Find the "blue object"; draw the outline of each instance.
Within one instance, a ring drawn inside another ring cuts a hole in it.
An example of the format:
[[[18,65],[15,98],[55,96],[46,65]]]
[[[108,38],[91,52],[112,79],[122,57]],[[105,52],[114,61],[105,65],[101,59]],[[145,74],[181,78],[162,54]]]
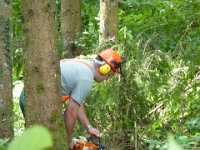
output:
[[[22,112],[24,117],[25,117],[25,113],[24,104],[24,90],[23,90],[20,95],[19,102],[20,108]]]

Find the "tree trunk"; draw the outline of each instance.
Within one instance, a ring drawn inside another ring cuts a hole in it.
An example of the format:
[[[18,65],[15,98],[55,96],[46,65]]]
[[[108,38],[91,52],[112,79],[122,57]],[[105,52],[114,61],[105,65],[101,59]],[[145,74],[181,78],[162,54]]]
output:
[[[80,0],[61,0],[61,25],[62,43],[62,48],[66,53],[66,55],[68,58],[78,56],[81,50],[78,46],[77,47],[74,41],[80,37],[81,33],[81,15]]]
[[[60,99],[61,95],[60,90],[60,81],[59,66],[57,40],[56,34],[55,5],[55,0],[42,0],[38,1],[22,0],[22,11],[24,27],[24,34],[26,39],[25,48],[24,82],[25,96],[25,114],[26,128],[34,124],[39,124],[44,126],[48,128],[53,135],[54,147],[53,149],[57,149],[59,150],[66,149],[66,132],[64,126],[64,121],[62,113],[62,104]]]
[[[13,111],[12,90],[12,68],[11,64],[12,64],[10,45],[11,35],[11,29],[12,25],[11,25],[12,5],[12,1],[4,1],[4,0],[0,2],[0,139],[3,138],[12,138],[14,134],[13,127]]]
[[[100,28],[99,43],[101,44],[105,42],[107,42],[111,40],[115,42],[116,43],[118,43],[118,0],[100,0]]]

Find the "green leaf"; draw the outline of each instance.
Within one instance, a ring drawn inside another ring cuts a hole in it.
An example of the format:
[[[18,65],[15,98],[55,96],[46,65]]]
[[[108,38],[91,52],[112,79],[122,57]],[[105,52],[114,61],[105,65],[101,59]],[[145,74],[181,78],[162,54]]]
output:
[[[45,128],[41,126],[37,125],[36,125],[32,127],[25,130],[25,131],[21,136],[17,137],[15,137],[9,146],[8,150],[39,150],[48,148],[52,146],[53,144],[52,138],[50,132]]]
[[[0,146],[4,145],[5,144],[10,140],[8,139],[0,139]]]
[[[173,135],[169,135],[168,140],[168,146],[169,144],[168,150],[183,150],[180,145],[177,144],[177,143],[172,136]]]
[[[0,139],[0,150],[6,150],[7,148],[6,147],[9,140],[10,139]]]

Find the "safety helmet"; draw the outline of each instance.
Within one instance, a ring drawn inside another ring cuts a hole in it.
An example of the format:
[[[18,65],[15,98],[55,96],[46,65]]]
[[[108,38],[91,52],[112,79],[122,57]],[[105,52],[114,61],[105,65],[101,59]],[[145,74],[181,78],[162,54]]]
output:
[[[115,50],[110,49],[106,49],[104,50],[97,55],[104,61],[111,66],[111,68],[114,72],[119,73],[123,75],[122,68],[121,70],[121,65],[124,61],[125,63],[125,59],[121,57],[120,56]]]

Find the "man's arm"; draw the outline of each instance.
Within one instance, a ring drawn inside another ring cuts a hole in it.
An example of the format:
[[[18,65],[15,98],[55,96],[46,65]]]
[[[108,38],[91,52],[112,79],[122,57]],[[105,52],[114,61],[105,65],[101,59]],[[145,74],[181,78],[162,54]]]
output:
[[[88,133],[97,137],[99,137],[99,130],[91,126],[86,113],[85,110],[83,103],[78,109],[78,119],[81,123],[86,130],[87,128]]]
[[[70,98],[69,103],[68,102],[67,108],[64,114],[65,128],[66,126],[67,134],[67,141],[69,148],[69,149],[73,149],[73,140],[72,142],[73,129],[75,125],[77,119],[79,119],[79,120],[83,126],[87,129],[88,133],[97,137],[99,137],[99,130],[95,128],[93,128],[90,124],[88,119],[83,105],[79,105],[73,98]]]
[[[64,114],[65,128],[66,126],[67,134],[67,141],[69,149],[73,149],[73,144],[72,139],[73,129],[75,125],[77,119],[78,111],[78,110],[80,106],[73,98],[70,98],[69,102],[67,106],[67,108]]]
[[[84,128],[88,130],[88,126],[89,128],[91,126],[87,117],[85,110],[83,103],[82,106],[81,104],[78,110],[78,120],[80,121]]]

